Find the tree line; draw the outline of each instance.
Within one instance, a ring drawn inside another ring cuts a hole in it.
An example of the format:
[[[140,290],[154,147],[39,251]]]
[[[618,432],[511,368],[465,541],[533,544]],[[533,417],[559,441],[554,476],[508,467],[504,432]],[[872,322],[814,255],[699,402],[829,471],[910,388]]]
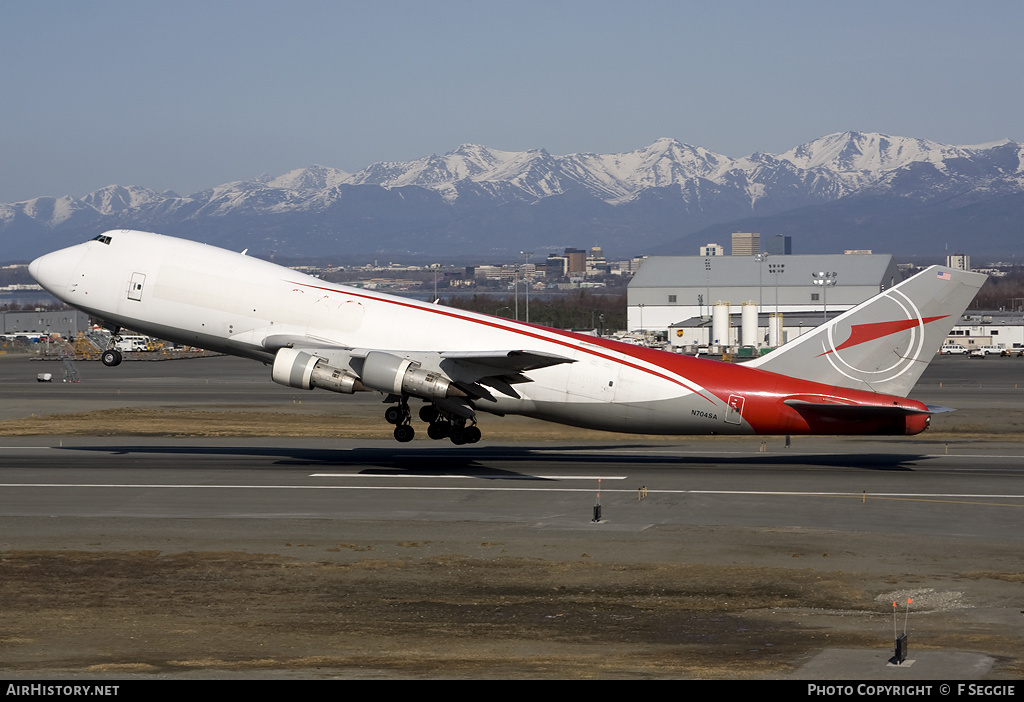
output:
[[[600,333],[626,329],[626,293],[602,294],[583,289],[557,294],[547,294],[543,297],[531,297],[529,304],[529,321],[534,324],[561,329],[597,329]],[[448,296],[442,300],[445,305],[457,308],[511,319],[515,319],[516,301],[515,296],[475,295]],[[521,295],[518,301],[519,321],[526,321],[526,309],[525,296]]]
[[[1024,271],[1016,269],[1001,277],[990,276],[979,291],[970,306],[971,310],[1024,310]]]

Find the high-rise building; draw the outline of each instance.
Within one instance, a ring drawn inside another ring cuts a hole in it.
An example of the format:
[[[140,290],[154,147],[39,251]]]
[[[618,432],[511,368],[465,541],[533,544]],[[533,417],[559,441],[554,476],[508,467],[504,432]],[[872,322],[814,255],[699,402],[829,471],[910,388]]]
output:
[[[732,234],[732,248],[731,252],[733,256],[752,256],[761,253],[760,240],[760,233],[750,233],[736,232]]]
[[[766,239],[765,244],[765,252],[771,255],[792,255],[792,236],[775,235]]]
[[[568,261],[567,270],[567,275],[584,275],[586,271],[586,267],[587,251],[573,248],[565,248],[565,256]]]
[[[947,256],[947,266],[951,268],[962,270],[970,270],[970,256],[960,253],[952,254]]]
[[[546,262],[546,276],[554,278],[564,277],[567,273],[567,265],[568,261],[566,257],[552,253],[548,255]]]

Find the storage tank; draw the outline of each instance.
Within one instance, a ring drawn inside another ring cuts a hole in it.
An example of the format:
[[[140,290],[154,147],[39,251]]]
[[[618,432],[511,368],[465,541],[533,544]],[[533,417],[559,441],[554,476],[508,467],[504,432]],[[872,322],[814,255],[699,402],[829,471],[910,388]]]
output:
[[[757,347],[763,346],[760,338],[759,340],[758,305],[755,301],[747,301],[742,304],[741,323],[741,344]]]
[[[769,346],[775,348],[783,344],[783,317],[782,313],[775,312],[769,314],[768,325]]]
[[[713,308],[712,337],[711,343],[722,346],[726,346],[730,345],[730,318],[731,306],[729,301],[718,301]]]

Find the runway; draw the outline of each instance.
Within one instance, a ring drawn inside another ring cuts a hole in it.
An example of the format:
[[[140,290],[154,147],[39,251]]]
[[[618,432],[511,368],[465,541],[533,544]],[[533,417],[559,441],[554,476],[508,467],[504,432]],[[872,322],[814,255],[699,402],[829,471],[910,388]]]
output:
[[[14,516],[169,518],[219,519],[236,517],[399,520],[466,519],[594,529],[643,529],[655,524],[787,527],[980,538],[1024,539],[1024,503],[1022,446],[1011,444],[975,447],[973,453],[945,454],[939,446],[923,446],[926,452],[909,450],[897,441],[799,439],[789,450],[773,439],[770,453],[710,441],[672,444],[453,447],[442,444],[399,449],[382,442],[295,441],[169,440],[106,440],[60,439],[61,447],[7,438],[0,461],[0,514]],[[600,500],[603,521],[593,525],[593,506]]]
[[[0,580],[6,611],[0,663],[10,675],[205,677],[665,677],[845,679],[998,679],[1024,676],[1020,593],[1024,507],[1024,444],[1017,440],[1024,366],[1015,359],[938,359],[914,393],[922,401],[961,408],[940,418],[948,429],[911,438],[793,437],[788,449],[784,437],[536,440],[525,423],[521,435],[458,448],[445,442],[322,438],[174,438],[162,436],[0,436]],[[1,420],[49,411],[147,408],[284,411],[301,416],[339,411],[376,417],[381,407],[371,395],[340,399],[328,393],[299,393],[270,384],[261,365],[232,359],[81,367],[81,385],[35,384],[36,363],[0,358]],[[913,599],[914,667],[886,667],[893,632],[891,602]],[[972,425],[1003,432],[975,438]],[[487,417],[487,427],[518,420]]]

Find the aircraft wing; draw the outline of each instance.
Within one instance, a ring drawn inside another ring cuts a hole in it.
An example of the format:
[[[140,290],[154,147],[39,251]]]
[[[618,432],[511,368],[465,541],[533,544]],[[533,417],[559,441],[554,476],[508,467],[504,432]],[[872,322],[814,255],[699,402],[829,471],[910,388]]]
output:
[[[517,374],[527,371],[575,361],[567,357],[546,352],[523,350],[497,350],[493,351],[440,351],[439,355],[442,360],[450,360],[461,366],[478,366],[490,370],[489,374],[504,375]],[[374,349],[359,349],[334,343],[309,336],[281,334],[269,336],[264,339],[263,347],[273,351],[284,347],[314,350],[337,350],[348,351],[354,357],[364,357]],[[402,351],[387,350],[388,353],[402,354]],[[423,352],[412,352],[413,357]]]
[[[263,343],[264,348],[275,351],[284,348],[301,349],[309,353],[333,356],[339,353],[343,358],[364,359],[375,351],[414,361],[418,366],[442,371],[470,398],[494,400],[487,387],[516,398],[521,397],[511,386],[515,384],[533,382],[524,372],[576,361],[568,357],[539,351],[521,350],[452,351],[431,352],[353,348],[313,337],[298,335],[274,335],[266,338]]]

